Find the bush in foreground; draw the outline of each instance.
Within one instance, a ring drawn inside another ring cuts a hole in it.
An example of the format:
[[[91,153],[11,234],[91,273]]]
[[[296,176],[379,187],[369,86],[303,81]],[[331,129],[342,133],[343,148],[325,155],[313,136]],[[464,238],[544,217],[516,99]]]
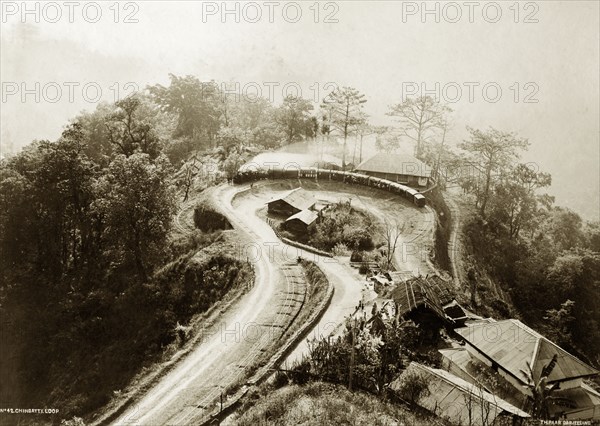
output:
[[[353,393],[341,386],[319,382],[313,382],[303,386],[296,385],[286,386],[267,394],[271,389],[263,389],[263,395],[255,395],[257,403],[233,421],[237,425],[244,426],[269,424],[276,425],[301,424],[305,426],[336,425],[345,424],[377,426],[382,425],[415,425],[432,424],[431,419],[412,412],[402,406],[383,401],[374,396],[360,392]]]

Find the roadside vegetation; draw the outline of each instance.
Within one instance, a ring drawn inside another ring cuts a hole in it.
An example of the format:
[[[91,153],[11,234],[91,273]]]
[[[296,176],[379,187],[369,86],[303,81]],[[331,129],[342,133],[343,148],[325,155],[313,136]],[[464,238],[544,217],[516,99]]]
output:
[[[204,232],[212,232],[216,230],[225,230],[232,229],[232,226],[226,218],[205,202],[197,204],[194,210],[193,220],[195,227]]]
[[[368,320],[361,318],[347,322],[342,335],[335,339],[311,340],[309,355],[286,372],[288,379],[294,383],[301,384],[316,380],[346,385],[350,389],[358,389],[387,398],[388,386],[412,360],[435,366],[439,366],[440,356],[436,349],[444,346],[444,342],[440,339],[439,334],[426,330],[412,322],[402,322],[389,318],[375,306],[373,310],[373,316]]]
[[[269,424],[274,425],[285,425],[296,424],[320,426],[326,424],[336,425],[345,424],[387,426],[402,424],[407,426],[412,425],[434,424],[434,417],[425,413],[416,413],[413,409],[387,401],[383,401],[372,395],[362,392],[350,392],[343,386],[320,382],[313,382],[304,386],[296,385],[288,385],[276,390],[268,386],[264,386],[247,405],[255,404],[242,415],[232,420],[236,425],[245,426]]]
[[[314,424],[328,424],[327,418],[334,424],[403,424],[441,424],[440,419],[421,409],[405,395],[390,390],[389,385],[412,360],[435,366],[439,365],[440,357],[437,349],[444,345],[437,333],[426,333],[412,321],[399,323],[374,307],[371,320],[359,319],[347,322],[346,328],[340,337],[333,339],[314,340],[310,342],[308,355],[288,370],[280,370],[271,382],[265,384],[246,399],[235,418],[235,424],[287,424],[291,423]],[[409,383],[411,390],[419,383]]]
[[[375,226],[371,217],[365,212],[353,208],[349,202],[338,202],[323,211],[321,220],[316,225],[313,232],[309,231],[308,240],[308,244],[312,245],[323,250],[330,251],[340,244],[351,250],[372,250],[375,246],[374,235]]]

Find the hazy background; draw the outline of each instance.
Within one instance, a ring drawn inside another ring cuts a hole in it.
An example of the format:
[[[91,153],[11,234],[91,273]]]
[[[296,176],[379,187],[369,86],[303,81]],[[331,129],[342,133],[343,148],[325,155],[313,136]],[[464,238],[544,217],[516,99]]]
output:
[[[36,22],[34,16],[4,15],[1,27],[1,79],[4,87],[0,113],[2,152],[17,151],[34,139],[56,139],[67,121],[83,109],[94,110],[95,104],[85,100],[81,90],[84,83],[96,83],[102,90],[101,100],[114,102],[118,85],[121,98],[128,93],[126,83],[135,82],[141,89],[147,84],[168,84],[168,73],[182,75],[191,74],[205,80],[257,83],[268,97],[268,82],[281,83],[274,91],[276,101],[280,100],[284,83],[299,83],[304,98],[322,98],[331,87],[328,82],[355,87],[367,95],[366,109],[375,124],[391,123],[385,114],[390,104],[402,101],[404,82],[426,83],[430,89],[453,82],[463,87],[462,98],[453,105],[455,126],[447,138],[455,144],[465,138],[465,125],[481,128],[491,126],[528,137],[532,145],[524,160],[534,162],[554,176],[551,191],[560,205],[568,205],[588,219],[600,218],[600,170],[599,3],[595,1],[574,2],[545,1],[535,2],[537,23],[522,22],[534,10],[520,3],[518,24],[510,7],[514,2],[501,3],[502,16],[497,23],[487,23],[482,14],[483,2],[475,10],[471,24],[466,6],[460,7],[463,15],[458,23],[435,22],[435,16],[406,16],[403,23],[403,2],[337,2],[336,24],[321,22],[334,8],[320,2],[319,23],[314,22],[313,2],[301,3],[302,16],[297,23],[288,23],[281,13],[286,1],[276,6],[272,24],[263,2],[257,2],[263,13],[259,23],[237,22],[231,14],[223,24],[221,13],[203,19],[202,2],[156,2],[137,2],[136,23],[122,23],[126,15],[134,10],[121,4],[119,22],[115,24],[111,2],[101,4],[102,17],[96,24],[84,21],[80,7],[75,9],[73,24],[69,22],[67,8],[58,23]],[[36,103],[32,94],[21,100],[21,93],[9,96],[4,89],[13,82],[31,89],[54,81],[64,89],[55,104],[46,100],[57,97],[52,89]],[[482,85],[494,81],[503,91],[498,103],[487,102],[482,95]],[[525,103],[525,83],[537,84],[536,103]],[[479,82],[471,103],[464,82]],[[65,82],[79,83],[71,102]],[[515,103],[513,84],[519,82],[519,97]],[[447,8],[449,18],[454,18],[454,11]],[[456,95],[452,90],[442,101]]]

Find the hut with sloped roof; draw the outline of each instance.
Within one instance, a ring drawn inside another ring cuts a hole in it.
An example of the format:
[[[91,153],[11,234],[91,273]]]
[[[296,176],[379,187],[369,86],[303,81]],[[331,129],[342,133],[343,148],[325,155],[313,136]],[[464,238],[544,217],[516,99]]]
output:
[[[441,320],[446,320],[446,315],[442,307],[453,300],[453,296],[445,282],[440,278],[436,276],[420,276],[404,280],[394,280],[395,288],[390,292],[390,297],[394,299],[398,307],[398,315],[404,319],[414,319],[420,313],[426,311],[438,316]]]
[[[301,211],[314,208],[316,201],[313,195],[309,192],[300,187],[298,187],[267,203],[269,213],[273,213],[283,215],[287,217],[291,216]]]
[[[318,214],[311,210],[302,210],[286,219],[283,226],[285,229],[294,233],[299,234],[307,233],[316,223],[318,218]]]
[[[445,313],[443,307],[448,303],[454,299],[446,284],[442,279],[436,276],[420,276],[396,282],[394,282],[395,286],[389,293],[389,297],[393,299],[397,307],[397,319],[410,320],[420,325],[426,336],[433,341],[437,336],[440,329],[453,324],[452,320]]]
[[[357,165],[354,171],[376,177],[416,187],[426,187],[431,177],[431,167],[412,156],[405,154],[380,152]]]

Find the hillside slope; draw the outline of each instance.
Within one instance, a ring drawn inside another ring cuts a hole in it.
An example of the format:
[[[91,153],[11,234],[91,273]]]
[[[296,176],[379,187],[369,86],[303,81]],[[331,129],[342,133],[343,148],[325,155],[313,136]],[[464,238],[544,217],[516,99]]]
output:
[[[345,387],[319,382],[312,382],[305,385],[289,385],[265,395],[255,395],[259,401],[245,412],[229,419],[225,424],[233,424],[241,426],[260,425],[280,425],[299,424],[307,426],[335,425],[346,424],[375,426],[441,424],[440,420],[434,417],[415,413],[402,406],[382,401],[374,396],[359,392],[349,392]]]

